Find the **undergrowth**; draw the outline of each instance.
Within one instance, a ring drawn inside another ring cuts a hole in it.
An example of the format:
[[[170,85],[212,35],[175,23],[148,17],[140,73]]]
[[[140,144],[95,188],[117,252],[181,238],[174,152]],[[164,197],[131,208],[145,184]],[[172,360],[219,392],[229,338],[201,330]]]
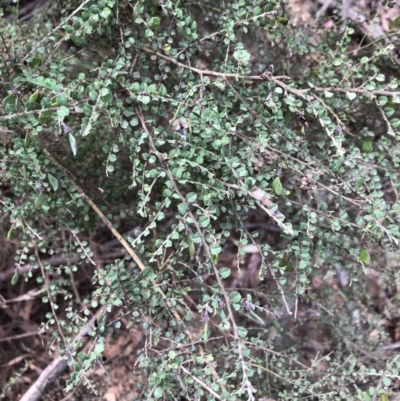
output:
[[[358,26],[337,20],[332,27],[293,25],[282,0],[216,2],[71,0],[52,4],[26,22],[1,22],[2,55],[1,165],[3,189],[10,188],[13,195],[1,197],[3,234],[16,246],[12,285],[35,283],[43,288],[42,302],[49,305],[40,330],[50,333],[49,350],[66,356],[70,371],[66,392],[83,382],[95,391],[96,384],[86,375],[102,358],[108,333],[120,329],[122,317],[142,330],[146,340],[136,363],[144,380],[138,384],[140,399],[248,400],[269,398],[287,400],[384,400],[398,389],[399,359],[383,349],[394,341],[382,316],[393,317],[399,308],[397,292],[400,203],[398,199],[400,156],[398,49],[398,27],[379,40],[359,42]],[[96,238],[117,239],[124,251],[112,261],[100,261],[93,249]],[[88,352],[80,350],[80,333],[92,313],[99,313],[96,324],[87,329],[92,344]],[[92,293],[78,286],[83,265],[92,266]],[[252,283],[241,279],[249,271],[250,255],[259,255]],[[228,252],[234,253],[233,263],[224,263]],[[50,257],[61,257],[60,264],[48,263]],[[371,280],[376,284],[375,294],[370,291]]]

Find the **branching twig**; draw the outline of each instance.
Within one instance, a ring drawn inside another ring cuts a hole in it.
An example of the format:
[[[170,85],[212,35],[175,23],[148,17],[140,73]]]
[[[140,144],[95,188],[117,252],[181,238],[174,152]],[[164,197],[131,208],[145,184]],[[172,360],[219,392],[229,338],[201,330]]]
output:
[[[85,248],[73,230],[72,230],[68,227],[67,227],[72,236],[74,237],[80,246],[85,255],[92,265],[96,266],[96,263],[92,260],[90,256],[87,252]]]
[[[74,15],[78,13],[90,0],[84,0],[82,4],[81,4],[66,18],[61,21],[59,25],[58,25],[41,40],[29,51],[21,61],[25,61],[30,55],[34,53],[38,47],[42,45],[45,41],[47,39],[53,35],[64,25],[71,19],[72,19]]]
[[[302,89],[296,89],[282,81],[282,79],[287,79],[290,77],[282,76],[275,76],[270,73],[266,73],[259,75],[245,75],[233,73],[225,73],[209,70],[205,70],[190,66],[180,62],[173,58],[152,50],[146,47],[138,48],[138,49],[157,56],[182,68],[190,70],[200,75],[205,75],[219,77],[225,80],[229,78],[240,79],[252,81],[261,81],[268,80],[274,83],[283,89],[287,92],[299,97],[304,98],[307,93],[312,93],[313,91],[320,92],[338,92],[345,93],[350,92],[370,96],[400,96],[400,91],[374,90],[369,91],[361,88],[350,88],[328,87],[325,88],[321,87]]]
[[[68,366],[68,359],[59,355],[52,363],[43,370],[39,377],[22,397],[19,401],[39,401],[42,397],[49,385],[55,381],[58,377],[64,373]],[[106,314],[106,310],[108,306],[104,306],[94,317],[92,317],[88,323],[74,339],[69,347],[69,351],[73,352],[79,341],[82,348],[89,338],[87,335],[95,324],[97,317]]]

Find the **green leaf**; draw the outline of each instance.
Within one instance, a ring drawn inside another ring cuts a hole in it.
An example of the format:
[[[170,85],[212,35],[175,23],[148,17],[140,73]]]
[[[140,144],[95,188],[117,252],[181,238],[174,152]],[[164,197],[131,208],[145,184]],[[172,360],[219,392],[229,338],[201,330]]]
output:
[[[195,252],[195,246],[189,234],[187,237],[188,247],[190,259],[193,259]]]
[[[11,284],[13,285],[17,284],[17,283],[19,280],[19,274],[17,273],[15,273],[12,278],[11,280]]]
[[[187,201],[191,203],[193,203],[197,198],[197,194],[193,192],[191,192],[186,195],[186,197]]]
[[[229,321],[227,320],[224,321],[223,320],[219,326],[221,330],[229,330],[231,329],[231,325]]]
[[[30,146],[31,142],[31,137],[29,131],[27,131],[25,136],[24,145],[27,150]]]
[[[106,7],[105,7],[100,14],[101,17],[105,19],[106,19],[110,16],[112,12],[110,8]]]
[[[231,293],[229,297],[232,303],[239,303],[241,301],[242,297],[240,293],[236,291],[235,291]]]
[[[77,144],[74,136],[70,133],[68,135],[71,149],[74,156],[76,156],[77,150]]]
[[[231,269],[226,267],[223,267],[219,269],[219,273],[221,277],[222,278],[224,279],[230,276],[231,272]]]
[[[158,399],[162,397],[163,395],[163,391],[161,387],[157,387],[154,391],[154,397]]]
[[[364,153],[368,153],[369,152],[373,149],[373,145],[372,140],[365,140],[362,145],[362,150]]]
[[[145,96],[142,95],[138,96],[138,101],[139,101],[145,105],[146,105],[151,102],[151,97],[149,96]]]
[[[11,227],[8,232],[7,235],[7,241],[10,241],[12,239],[13,227]]]
[[[221,321],[223,321],[227,319],[226,315],[223,309],[219,308],[218,310],[218,314],[220,317]],[[239,304],[235,304],[233,305],[237,305]],[[240,308],[240,305],[239,306]]]
[[[392,126],[395,128],[398,128],[400,125],[400,119],[396,118],[394,119],[393,119],[390,121]]]
[[[148,26],[153,29],[157,29],[160,25],[160,18],[158,17],[151,17],[147,22]]]
[[[238,326],[238,333],[239,337],[245,338],[246,337],[248,332],[247,329],[246,329],[243,327]]]
[[[55,177],[50,174],[48,174],[48,178],[49,182],[51,185],[54,191],[57,191],[58,187],[58,181]]]
[[[211,243],[210,248],[211,255],[218,255],[221,251],[222,249],[220,245],[216,244],[212,244]]]
[[[56,96],[56,100],[58,105],[62,106],[66,104],[67,104],[68,100],[67,96],[63,93],[61,93]],[[69,114],[69,111],[68,112]]]
[[[381,393],[380,396],[380,401],[389,401],[389,399],[386,393]]]
[[[334,66],[340,66],[342,63],[343,62],[341,58],[338,57],[334,59],[332,63]]]
[[[367,264],[371,263],[370,262],[370,256],[367,249],[365,248],[363,248],[360,253],[359,257],[362,263]]]
[[[25,108],[27,111],[31,111],[36,109],[37,108],[37,104],[32,102],[28,100],[25,104]]]
[[[82,42],[82,38],[79,36],[75,34],[71,34],[70,37],[70,38],[75,45],[77,46],[81,46]]]
[[[255,321],[261,325],[264,326],[265,324],[264,320],[260,317],[252,310],[248,311],[250,317]]]
[[[58,116],[61,120],[63,119],[67,116],[69,115],[69,109],[67,107],[63,106],[62,106],[57,110],[57,114]]]
[[[273,190],[277,195],[281,195],[283,188],[279,177],[276,177],[273,181],[272,186]]]
[[[9,104],[14,105],[16,104],[16,97],[12,94],[9,95],[3,99],[3,103],[2,101],[3,106],[4,106]]]
[[[7,113],[12,113],[16,112],[16,110],[17,98],[12,94],[3,99],[3,105],[6,112]]]
[[[34,102],[36,102],[38,98],[39,94],[39,90],[38,89],[29,97],[29,101]]]
[[[42,125],[46,123],[49,119],[52,113],[51,111],[44,111],[40,113],[39,114],[39,123]]]
[[[207,216],[201,216],[199,219],[199,223],[203,228],[207,228],[210,223],[210,218]]]
[[[238,50],[233,53],[233,57],[239,62],[243,64],[247,64],[250,61],[251,55],[248,51],[244,50]]]
[[[357,94],[354,92],[346,92],[346,95],[349,100],[354,100],[356,98]]]
[[[38,67],[42,65],[42,63],[41,59],[40,59],[36,57],[32,57],[32,60],[28,63],[31,68],[33,68]]]
[[[204,336],[204,343],[207,343],[210,336],[210,326],[208,322],[205,323]]]
[[[37,209],[41,209],[44,203],[45,198],[43,193],[41,192],[38,196],[35,201],[35,208]]]
[[[105,348],[103,343],[99,343],[95,345],[94,351],[97,355],[101,355],[104,351]]]
[[[400,16],[396,18],[390,22],[389,27],[390,30],[396,28],[398,26],[400,26]]]
[[[186,211],[187,213],[188,207],[186,203],[180,203],[179,205],[178,203],[178,207],[177,205],[179,211],[181,215],[185,215]]]

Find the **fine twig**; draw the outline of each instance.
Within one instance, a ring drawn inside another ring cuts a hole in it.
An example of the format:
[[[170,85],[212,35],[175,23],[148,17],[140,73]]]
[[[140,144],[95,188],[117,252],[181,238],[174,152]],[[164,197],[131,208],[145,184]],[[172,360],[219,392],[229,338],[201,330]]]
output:
[[[57,326],[59,334],[61,337],[63,341],[63,343],[66,349],[68,348],[68,345],[65,337],[63,332],[58,318],[54,307],[54,303],[50,292],[50,284],[47,273],[46,273],[43,265],[40,258],[36,243],[34,245],[34,249],[37,260],[41,270],[42,277],[44,281],[45,286],[47,293],[52,314]]]
[[[320,87],[301,89],[296,89],[282,81],[284,79],[290,79],[290,77],[282,76],[275,76],[270,73],[265,73],[258,75],[246,75],[235,73],[226,73],[209,70],[205,70],[184,64],[171,57],[145,47],[142,47],[137,50],[142,50],[147,53],[155,55],[180,67],[194,72],[202,76],[207,75],[221,78],[226,81],[228,78],[241,79],[251,81],[263,81],[268,80],[280,87],[286,92],[305,99],[306,94],[310,94],[313,92],[334,92],[345,93],[350,92],[373,97],[378,96],[400,96],[400,91],[390,91],[378,89],[369,91],[365,89],[359,88]]]
[[[54,35],[57,31],[77,14],[90,0],[86,0],[81,4],[66,18],[61,21],[59,25],[58,25],[42,39],[29,51],[21,61],[22,62],[24,61],[34,53],[38,48],[40,46],[50,37]]]
[[[192,375],[187,369],[182,366],[180,366],[180,369],[186,373],[188,375],[196,382],[207,391],[217,399],[219,400],[222,398],[213,390],[205,383],[199,379],[195,376]]]
[[[108,306],[103,306],[97,314],[90,319],[88,323],[79,333],[74,339],[68,348],[69,352],[65,352],[67,357],[59,356],[49,365],[43,370],[39,377],[31,386],[19,401],[39,401],[42,397],[46,390],[58,377],[64,373],[68,366],[70,352],[74,351],[79,341],[80,349],[84,346],[90,338],[87,335],[95,324],[98,317],[107,313]]]

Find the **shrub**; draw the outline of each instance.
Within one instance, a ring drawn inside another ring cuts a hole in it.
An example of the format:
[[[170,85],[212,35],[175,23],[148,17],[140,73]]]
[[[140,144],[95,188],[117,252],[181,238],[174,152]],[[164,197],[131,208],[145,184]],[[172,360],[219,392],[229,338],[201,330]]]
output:
[[[2,102],[0,119],[4,137],[1,164],[5,183],[14,194],[1,200],[5,231],[18,241],[12,282],[36,280],[47,290],[42,302],[50,304],[43,327],[59,338],[72,372],[65,388],[72,390],[101,358],[108,332],[119,329],[122,316],[143,330],[148,345],[137,355],[140,372],[148,379],[142,384],[145,399],[184,397],[194,399],[300,399],[331,400],[348,399],[373,400],[395,391],[399,362],[378,350],[391,341],[382,314],[393,316],[397,298],[388,294],[392,306],[379,302],[384,290],[393,295],[399,277],[392,259],[398,254],[400,205],[398,198],[400,157],[398,51],[394,44],[399,30],[394,22],[391,34],[375,40],[360,40],[360,26],[333,16],[333,26],[294,24],[281,0],[264,1],[200,2],[159,1],[71,0],[52,5],[46,13],[37,13],[27,22],[2,23]],[[67,344],[85,325],[69,280],[79,280],[82,269],[92,264],[93,293],[82,293],[85,313],[103,307],[97,326],[90,328],[91,350],[88,354]],[[112,233],[127,253],[103,264],[95,255],[93,241],[110,239]],[[366,277],[379,270],[378,293],[371,295]],[[226,261],[230,242],[234,250],[235,263]],[[239,286],[256,270],[253,285]],[[64,264],[47,263],[49,256],[63,258]],[[114,323],[102,318],[112,311]]]

